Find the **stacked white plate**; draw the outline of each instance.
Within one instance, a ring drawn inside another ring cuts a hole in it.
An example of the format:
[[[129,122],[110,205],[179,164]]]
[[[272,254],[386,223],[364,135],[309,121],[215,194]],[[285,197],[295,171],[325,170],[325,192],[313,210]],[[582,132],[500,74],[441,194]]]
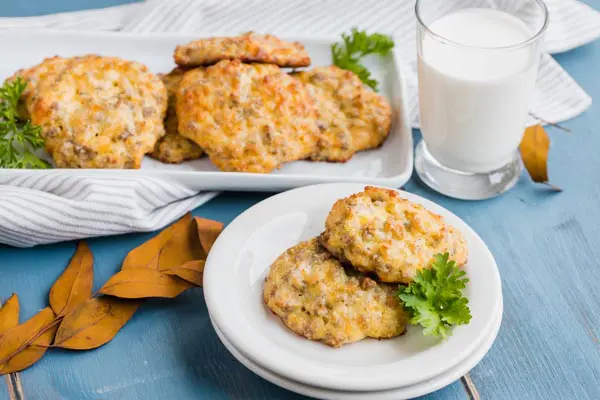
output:
[[[423,395],[441,388],[458,379],[476,365],[492,346],[501,324],[503,308],[500,276],[493,257],[481,238],[460,218],[438,205],[413,194],[400,191],[401,195],[444,217],[447,222],[463,232],[469,249],[469,261],[465,267],[470,281],[465,291],[473,317],[469,324],[454,328],[452,335],[443,342],[423,335],[420,328],[410,326],[406,335],[386,340],[367,339],[335,349],[295,335],[265,306],[263,299],[263,283],[272,262],[287,249],[322,232],[327,214],[336,200],[364,190],[364,184],[323,184],[294,189],[269,198],[247,210],[226,227],[212,248],[204,272],[204,293],[211,319],[219,338],[236,359],[259,376],[289,390],[321,399],[404,399]]]

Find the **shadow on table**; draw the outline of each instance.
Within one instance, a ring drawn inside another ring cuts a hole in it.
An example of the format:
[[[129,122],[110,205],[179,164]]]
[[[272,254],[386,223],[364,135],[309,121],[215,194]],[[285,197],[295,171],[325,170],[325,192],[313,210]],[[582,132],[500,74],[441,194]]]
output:
[[[187,329],[194,329],[194,335],[184,336],[187,341],[179,342],[176,349],[181,360],[181,364],[189,376],[189,379],[197,384],[198,388],[202,388],[202,394],[212,398],[218,398],[220,394],[226,394],[228,398],[237,399],[300,399],[304,397],[285,390],[261,378],[253,373],[236,360],[228,351],[220,341],[215,332],[210,321],[202,290],[194,290],[181,297],[181,301],[188,302],[194,306],[193,314],[190,316],[195,326]]]

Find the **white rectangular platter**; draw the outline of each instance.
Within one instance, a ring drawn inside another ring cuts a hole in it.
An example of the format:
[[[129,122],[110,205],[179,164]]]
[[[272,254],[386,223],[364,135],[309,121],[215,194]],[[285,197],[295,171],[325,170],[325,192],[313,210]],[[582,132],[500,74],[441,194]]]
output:
[[[408,117],[405,86],[398,56],[395,54],[384,58],[376,57],[366,59],[365,64],[380,83],[380,93],[387,97],[393,107],[393,118],[392,129],[386,141],[380,148],[358,153],[347,163],[334,163],[299,161],[283,165],[281,169],[269,174],[221,172],[205,157],[178,165],[166,165],[146,156],[140,170],[56,169],[49,174],[66,174],[78,176],[100,176],[113,178],[150,177],[174,181],[196,190],[280,191],[311,184],[338,182],[356,182],[397,188],[403,185],[411,176],[413,167],[412,138]],[[0,31],[0,79],[5,79],[19,69],[37,64],[44,58],[56,55],[71,56],[93,53],[108,56],[115,56],[144,63],[155,73],[168,72],[175,66],[172,55],[176,46],[202,37],[219,36],[215,33],[194,35],[166,34],[143,35],[99,32],[72,32],[41,30],[19,30]],[[283,39],[299,41],[303,43],[312,59],[312,66],[323,66],[332,64],[329,46],[342,38],[312,38],[289,37]],[[0,169],[0,181],[18,176],[47,175],[50,171]]]

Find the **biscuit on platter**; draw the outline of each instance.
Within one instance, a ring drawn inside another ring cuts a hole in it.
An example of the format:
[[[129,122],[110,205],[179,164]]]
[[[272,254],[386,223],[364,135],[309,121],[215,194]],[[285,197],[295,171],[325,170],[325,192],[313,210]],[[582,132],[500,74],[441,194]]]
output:
[[[179,133],[197,143],[208,155],[211,161],[222,171],[267,173],[280,167],[282,163],[304,159],[315,151],[318,133],[314,104],[303,84],[282,71],[276,65],[262,64],[245,64],[238,60],[230,61],[225,60],[206,68],[192,69],[185,74],[178,88],[176,110],[179,121]]]
[[[73,59],[54,56],[43,60],[42,62],[29,68],[19,70],[6,80],[11,81],[19,77],[23,79],[27,85],[21,96],[19,103],[19,113],[22,118],[29,118],[30,111],[36,97],[38,86],[43,82],[47,80],[54,81],[62,71],[66,69]]]
[[[140,63],[113,57],[87,56],[74,59],[54,80],[36,88],[36,99],[30,110],[32,124],[41,126],[46,149],[59,168],[139,168],[144,155],[153,149],[157,141],[165,134],[163,122],[167,106],[167,91],[161,80]]]
[[[175,107],[176,101],[176,92],[180,82],[186,70],[180,68],[176,68],[167,74],[158,74],[167,88],[168,96],[168,107],[164,124],[166,132],[165,136],[159,140],[150,156],[166,163],[173,163],[177,164],[187,160],[199,159],[204,153],[202,149],[194,142],[180,135],[178,131],[178,120]]]
[[[250,63],[265,63],[272,64],[282,67],[305,67],[310,65],[311,60],[303,45],[298,42],[288,42],[269,34],[260,34],[248,32],[242,35],[233,37],[215,37],[197,40],[185,45],[177,46],[174,55],[175,64],[186,67],[211,65],[223,60],[238,60]]]
[[[366,87],[355,73],[333,66],[316,68],[291,74],[304,83],[315,101],[318,114],[318,122],[321,132],[317,151],[311,155],[311,159],[317,161],[344,162],[348,160],[357,152],[378,147],[385,141],[391,128],[392,114],[391,106],[385,98]]]

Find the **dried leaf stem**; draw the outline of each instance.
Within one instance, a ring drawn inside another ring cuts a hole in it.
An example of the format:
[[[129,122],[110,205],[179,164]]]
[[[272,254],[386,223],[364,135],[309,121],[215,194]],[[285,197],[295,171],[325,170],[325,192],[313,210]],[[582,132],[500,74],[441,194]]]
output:
[[[541,122],[548,125],[552,126],[569,133],[571,132],[571,130],[557,123],[551,122],[544,119],[530,112],[529,111],[529,115]]]

